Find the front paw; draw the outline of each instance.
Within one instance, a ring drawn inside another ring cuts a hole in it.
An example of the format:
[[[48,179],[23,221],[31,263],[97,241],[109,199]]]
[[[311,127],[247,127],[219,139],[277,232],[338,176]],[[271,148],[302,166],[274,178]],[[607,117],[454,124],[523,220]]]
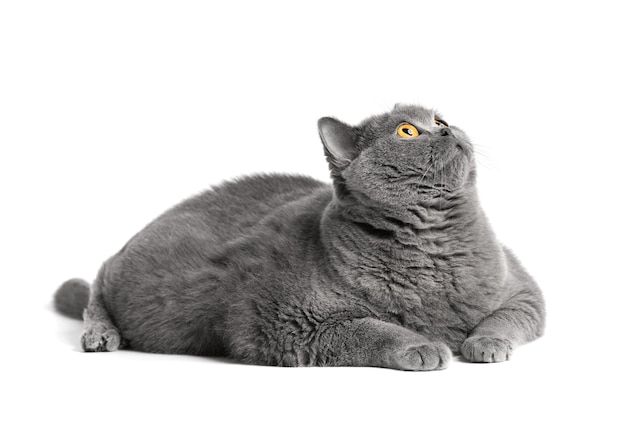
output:
[[[461,348],[461,350],[463,357],[472,362],[494,363],[509,360],[513,350],[513,345],[509,340],[485,336],[473,336],[466,339]]]
[[[419,345],[409,346],[396,352],[394,362],[391,367],[403,370],[419,370],[423,371],[430,370],[438,370],[447,368],[451,359],[452,354],[448,346],[441,342],[434,342]]]

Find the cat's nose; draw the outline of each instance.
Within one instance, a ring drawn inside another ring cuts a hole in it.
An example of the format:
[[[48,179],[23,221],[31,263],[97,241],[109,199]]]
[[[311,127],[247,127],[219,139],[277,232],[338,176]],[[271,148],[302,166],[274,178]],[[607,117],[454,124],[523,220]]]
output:
[[[442,136],[451,136],[452,134],[451,130],[450,129],[446,127],[447,128],[442,128],[440,134]]]

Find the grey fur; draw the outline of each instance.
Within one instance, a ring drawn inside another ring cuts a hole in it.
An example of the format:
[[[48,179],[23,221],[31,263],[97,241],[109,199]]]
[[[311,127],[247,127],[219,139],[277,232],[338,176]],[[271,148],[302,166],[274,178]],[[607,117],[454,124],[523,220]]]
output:
[[[85,281],[81,279],[70,279],[64,283],[56,292],[54,298],[54,304],[57,311],[69,317],[79,319],[83,319],[83,310],[87,307],[90,293],[89,288],[89,284]]]
[[[436,126],[434,112],[417,106],[397,105],[390,113],[372,117],[354,128],[329,117],[320,120],[319,127],[334,187],[307,177],[283,175],[257,175],[225,183],[177,205],[149,224],[103,265],[93,285],[81,344],[86,351],[111,351],[125,342],[129,348],[150,352],[230,356],[242,362],[286,366],[377,366],[410,370],[428,370],[446,368],[453,352],[475,362],[507,361],[514,347],[541,336],[544,324],[544,302],[538,287],[513,255],[497,241],[477,200],[473,148],[460,128]],[[411,122],[421,132],[417,138],[401,139],[395,132],[401,122]],[[84,304],[79,300],[58,298],[78,291],[64,285],[57,295],[57,303]]]

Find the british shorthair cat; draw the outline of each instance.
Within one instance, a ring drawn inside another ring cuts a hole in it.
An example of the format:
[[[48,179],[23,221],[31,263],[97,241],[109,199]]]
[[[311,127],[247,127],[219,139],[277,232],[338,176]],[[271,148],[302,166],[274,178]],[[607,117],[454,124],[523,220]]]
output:
[[[129,240],[123,248],[104,263],[92,285],[74,278],[58,289],[54,300],[59,311],[84,320],[82,347],[85,351],[112,351],[122,347],[146,352],[227,356],[245,363],[285,366],[375,366],[408,370],[431,370],[447,368],[453,353],[473,362],[500,362],[509,359],[514,348],[541,336],[546,312],[541,292],[513,254],[497,241],[477,199],[475,159],[472,145],[462,130],[448,123],[432,110],[412,105],[397,105],[392,111],[369,118],[354,127],[332,118],[320,118],[318,125],[333,184],[297,175],[257,175],[223,183],[168,210]]]

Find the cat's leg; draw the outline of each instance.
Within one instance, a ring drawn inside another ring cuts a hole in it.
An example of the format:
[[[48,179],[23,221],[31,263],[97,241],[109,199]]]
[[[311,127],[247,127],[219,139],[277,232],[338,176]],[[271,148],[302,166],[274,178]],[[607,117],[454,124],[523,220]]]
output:
[[[83,314],[84,324],[84,329],[81,338],[81,344],[84,351],[93,352],[113,351],[117,350],[122,342],[121,336],[118,330],[113,323],[104,304],[101,290],[100,281],[97,279],[92,287],[88,305]]]
[[[322,327],[315,343],[312,347],[315,357],[312,364],[322,366],[362,366],[383,367],[404,370],[432,370],[443,369],[447,367],[452,355],[450,350],[443,342],[432,342],[423,336],[406,328],[397,325],[372,318],[361,318],[334,323],[327,327]]]
[[[545,306],[543,296],[532,278],[526,273],[517,260],[509,254],[509,275],[504,286],[513,294],[502,306],[484,319],[473,329],[470,335],[464,342],[461,348],[462,355],[468,360],[474,362],[501,362],[509,359],[515,347],[533,340],[542,335],[545,322]]]

